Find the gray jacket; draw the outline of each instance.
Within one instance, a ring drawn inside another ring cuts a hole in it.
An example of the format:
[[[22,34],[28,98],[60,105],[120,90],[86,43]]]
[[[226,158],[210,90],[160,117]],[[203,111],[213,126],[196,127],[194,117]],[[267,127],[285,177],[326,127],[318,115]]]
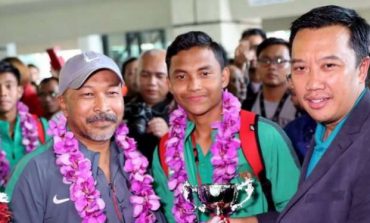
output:
[[[15,222],[39,223],[43,222],[50,223],[67,223],[81,222],[81,218],[74,207],[74,203],[70,200],[69,185],[63,183],[61,175],[55,161],[55,155],[51,146],[52,140],[48,146],[43,147],[28,155],[21,160],[7,186],[6,191],[11,197],[11,208]],[[121,222],[130,223],[134,222],[133,213],[133,207],[129,200],[130,196],[128,174],[123,170],[124,160],[123,152],[117,147],[115,143],[111,143],[111,153],[110,166],[112,182],[110,185],[103,172],[98,166],[99,153],[92,152],[80,143],[80,151],[92,162],[92,174],[97,183],[96,186],[100,192],[106,206],[105,211],[108,223],[116,223]],[[156,211],[157,222],[166,222],[162,214]]]

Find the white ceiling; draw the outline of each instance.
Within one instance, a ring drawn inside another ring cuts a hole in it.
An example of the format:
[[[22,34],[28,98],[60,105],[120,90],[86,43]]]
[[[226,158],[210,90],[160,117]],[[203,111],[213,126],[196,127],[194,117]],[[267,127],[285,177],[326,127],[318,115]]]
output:
[[[19,47],[40,46],[68,42],[81,36],[99,33],[122,33],[126,31],[140,30],[154,28],[161,28],[170,29],[173,25],[173,19],[176,12],[172,12],[171,4],[176,1],[191,1],[196,4],[203,5],[213,1],[221,1],[223,5],[227,5],[230,10],[231,19],[235,21],[243,21],[258,18],[262,19],[263,28],[269,31],[289,28],[290,22],[299,15],[317,6],[329,4],[335,4],[355,9],[370,22],[370,0],[353,0],[349,1],[341,0],[334,1],[324,0],[289,0],[284,3],[261,6],[251,6],[247,4],[252,0],[0,0],[0,46],[12,42],[16,43]],[[205,10],[201,13],[212,13]],[[280,0],[263,0],[267,1],[282,1]]]

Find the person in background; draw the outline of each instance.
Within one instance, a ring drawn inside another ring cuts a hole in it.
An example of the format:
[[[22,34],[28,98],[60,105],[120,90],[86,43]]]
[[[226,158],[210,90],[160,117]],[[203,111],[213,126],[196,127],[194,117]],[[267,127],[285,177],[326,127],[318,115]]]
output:
[[[167,75],[167,71],[165,61],[165,50],[154,49],[152,50],[146,51],[140,56],[137,75],[138,81],[138,95],[127,104],[125,110],[125,120],[130,130],[130,136],[136,139],[138,144],[138,148],[148,159],[151,165],[154,150],[161,137],[168,132],[168,117],[172,101],[172,97],[168,90]]]
[[[248,79],[252,79],[258,81],[259,77],[255,77],[255,73],[253,72],[249,72],[249,69],[255,69],[256,64],[257,60],[256,53],[257,46],[264,41],[267,37],[266,38],[266,33],[261,29],[257,28],[253,28],[244,31],[241,36],[241,38],[237,47],[235,51],[234,64],[238,67],[244,72],[249,75]]]
[[[137,81],[137,75],[138,59],[135,57],[133,57],[128,59],[122,64],[122,68],[121,71],[127,88],[126,91],[127,91],[125,97],[124,95],[125,102],[126,104],[132,100],[137,94],[138,90]]]
[[[290,99],[288,88],[287,76],[290,72],[291,65],[290,67],[289,43],[282,39],[278,38],[268,38],[261,43],[257,48],[257,64],[256,71],[262,80],[262,90],[258,95],[252,107],[252,111],[277,123],[283,128],[286,124],[295,119],[296,109]]]
[[[1,169],[0,174],[0,188],[3,189],[8,179],[10,173],[14,168],[15,166],[24,155],[37,149],[39,145],[47,141],[46,131],[48,126],[46,120],[30,114],[27,106],[20,101],[23,92],[23,88],[21,85],[21,76],[18,70],[8,62],[0,61],[0,165]]]
[[[34,114],[41,117],[43,113],[37,94],[37,88],[32,84],[31,80],[31,76],[29,71],[27,67],[19,58],[15,57],[8,57],[3,59],[3,61],[5,61],[11,64],[17,69],[18,69],[21,76],[20,83],[22,87],[23,85],[23,95],[21,99],[22,103],[23,102],[29,107],[30,113]]]
[[[39,82],[40,75],[40,71],[38,67],[36,65],[32,64],[28,64],[27,66],[30,74],[31,79],[31,83],[35,86],[37,86]]]
[[[246,87],[247,87],[246,92],[246,99],[242,104],[242,108],[246,110],[251,110],[251,107],[256,99],[257,95],[261,88],[262,84],[260,76],[256,73],[257,57],[256,52],[257,46],[267,38],[265,33],[262,29],[256,28],[251,28],[253,29],[248,29],[243,32],[238,46],[235,51],[235,63],[243,72],[246,80],[245,83],[248,83]]]
[[[44,112],[43,117],[44,117],[48,120],[49,120],[58,113],[60,113],[60,107],[59,103],[57,99],[58,92],[58,79],[54,77],[50,77],[42,80],[40,83],[38,91],[38,95],[40,99],[41,105],[43,109]]]
[[[240,102],[243,102],[246,96],[246,86],[245,79],[242,72],[237,66],[233,65],[228,65],[228,69],[230,70],[230,79],[229,83],[227,87],[228,91],[238,98]]]

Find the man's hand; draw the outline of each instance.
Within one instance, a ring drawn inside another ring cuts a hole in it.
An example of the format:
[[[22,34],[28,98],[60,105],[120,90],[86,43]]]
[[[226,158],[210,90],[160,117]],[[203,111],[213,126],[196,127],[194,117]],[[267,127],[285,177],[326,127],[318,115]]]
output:
[[[235,62],[240,69],[244,70],[246,64],[247,66],[249,65],[249,61],[253,58],[250,58],[250,45],[248,41],[241,41],[235,50],[234,57]]]
[[[163,118],[157,117],[156,117],[152,119],[148,122],[147,131],[147,133],[150,133],[154,135],[159,138],[160,138],[164,135],[169,131],[169,128],[166,122]]]

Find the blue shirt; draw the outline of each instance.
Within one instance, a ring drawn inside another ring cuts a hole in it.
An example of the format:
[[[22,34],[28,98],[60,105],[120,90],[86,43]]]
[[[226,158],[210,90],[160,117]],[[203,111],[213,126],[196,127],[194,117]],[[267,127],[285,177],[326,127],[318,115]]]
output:
[[[326,128],[322,123],[318,123],[315,132],[314,137],[315,143],[314,150],[309,163],[306,174],[306,178],[310,175],[317,164],[328,149],[331,144],[334,140],[337,135],[340,131],[347,119],[352,110],[359,102],[363,97],[365,95],[366,89],[362,91],[362,92],[356,101],[353,107],[349,113],[339,122],[327,139],[323,139],[325,134]]]
[[[312,141],[317,124],[315,120],[314,120],[306,113],[305,113],[288,124],[284,129],[286,133],[290,139],[296,152],[299,159],[300,163],[302,163],[307,152],[311,145],[311,141]]]

